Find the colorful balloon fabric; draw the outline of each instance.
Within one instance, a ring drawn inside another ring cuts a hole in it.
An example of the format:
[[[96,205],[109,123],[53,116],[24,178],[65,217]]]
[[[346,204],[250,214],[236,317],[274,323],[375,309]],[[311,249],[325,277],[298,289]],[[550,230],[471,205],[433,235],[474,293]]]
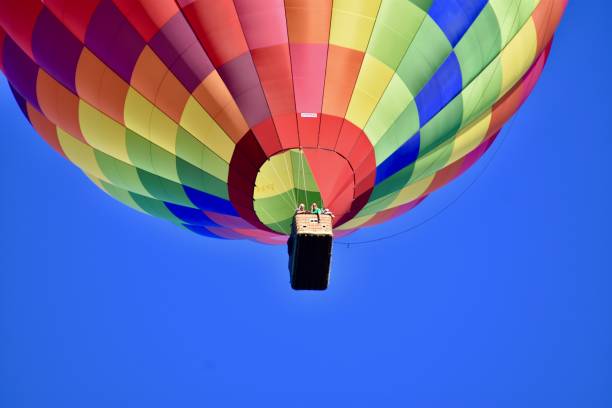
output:
[[[317,202],[336,212],[336,237],[389,220],[411,210],[427,196],[461,174],[483,155],[503,126],[530,94],[547,60],[553,35],[566,6],[566,0],[67,0],[1,0],[0,5],[0,66],[19,105],[34,128],[54,149],[77,166],[105,192],[132,207],[206,236],[274,243],[284,243],[297,204]]]

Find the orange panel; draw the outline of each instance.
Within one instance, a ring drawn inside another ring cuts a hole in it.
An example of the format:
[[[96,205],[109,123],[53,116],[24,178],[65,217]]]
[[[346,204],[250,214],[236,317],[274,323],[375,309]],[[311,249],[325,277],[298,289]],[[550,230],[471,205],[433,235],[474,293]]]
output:
[[[554,33],[560,21],[567,4],[567,0],[542,0],[532,14],[537,33],[538,41],[537,53],[541,53],[551,40]]]
[[[85,48],[82,53],[77,67],[76,80],[77,91],[80,97],[99,110],[123,125],[124,123],[124,109],[125,101],[129,87],[126,83],[89,51]]]
[[[190,94],[173,74],[169,71],[161,84],[154,101],[156,106],[176,122],[179,123],[186,104]]]
[[[63,156],[65,156],[62,150],[58,139],[56,126],[31,105],[28,102],[27,107],[28,116],[31,124],[38,134],[51,146],[59,153]]]
[[[79,98],[42,70],[40,70],[37,81],[37,95],[39,104],[46,117],[67,133],[81,141],[86,142],[80,130],[79,117]]]
[[[285,6],[289,38],[290,43],[328,44],[330,28],[332,7],[331,0],[285,0]]]
[[[323,112],[330,115],[344,117],[353,92],[356,81],[359,74],[364,55],[362,52],[357,51],[341,47],[330,45],[326,74],[323,107]]]
[[[248,130],[248,126],[245,120],[227,88],[216,71],[213,71],[192,94],[195,98],[230,137],[235,142],[239,141]]]
[[[152,50],[149,46],[146,45],[138,59],[133,72],[131,80],[131,86],[144,96],[144,97],[150,101],[154,101],[162,82],[168,71],[168,69],[164,64]]]

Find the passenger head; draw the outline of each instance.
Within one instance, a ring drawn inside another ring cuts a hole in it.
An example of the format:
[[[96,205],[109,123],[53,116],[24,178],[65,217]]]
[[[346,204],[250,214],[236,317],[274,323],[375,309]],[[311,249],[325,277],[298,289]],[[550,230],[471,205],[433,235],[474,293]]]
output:
[[[305,211],[305,204],[301,203],[300,203],[298,207],[298,210],[301,211]]]
[[[312,203],[311,208],[312,211],[316,210],[318,207],[316,203]]]

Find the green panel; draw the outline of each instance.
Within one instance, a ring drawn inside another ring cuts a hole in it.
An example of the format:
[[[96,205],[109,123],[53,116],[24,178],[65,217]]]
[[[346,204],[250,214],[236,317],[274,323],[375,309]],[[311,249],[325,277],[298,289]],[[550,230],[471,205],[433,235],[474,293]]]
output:
[[[364,131],[372,145],[376,145],[393,124],[412,101],[413,97],[408,89],[400,78],[396,75],[394,75],[373,113],[365,126]]]
[[[505,46],[516,34],[523,25],[528,21],[539,2],[539,0],[490,0],[489,4],[496,14],[501,35],[501,43]]]
[[[396,72],[406,84],[413,95],[417,95],[423,87],[432,77],[439,67],[451,53],[452,47],[446,36],[435,22],[428,15],[423,21],[422,25],[405,55]]]
[[[374,147],[375,149],[377,166],[387,158],[409,139],[417,133],[419,129],[419,116],[416,105],[413,101],[404,112],[400,116],[391,127]]]
[[[456,97],[443,109],[421,129],[421,137],[419,153],[419,157],[431,151],[438,146],[452,138],[454,138],[461,125],[463,117],[462,101],[462,97]]]
[[[229,199],[228,191],[226,182],[218,179],[205,172],[185,161],[177,157],[177,170],[179,178],[182,184],[227,200]]]
[[[294,185],[300,190],[306,190],[309,192],[314,192],[319,190],[312,174],[307,160],[302,152],[295,150],[291,150],[290,153],[291,161],[293,172]]]
[[[399,190],[393,192],[386,196],[374,201],[369,201],[367,205],[359,212],[355,218],[363,216],[373,215],[388,208],[396,198],[400,191]]]
[[[289,189],[279,194],[267,197],[255,198],[254,205],[255,212],[260,221],[275,231],[286,234],[290,233],[292,221],[296,206],[296,198],[298,203],[303,203],[308,208],[312,202],[316,202],[319,206],[324,207],[322,200],[308,161],[301,151],[296,149],[280,154],[284,157],[288,157],[290,161],[287,170],[291,167],[294,188],[288,188],[280,179],[275,182],[273,174],[265,171],[261,173],[267,178],[265,182],[271,182],[278,185],[284,185]],[[274,165],[271,161],[267,165]],[[258,178],[257,183],[262,182]]]
[[[102,171],[110,182],[114,185],[129,191],[138,192],[136,193],[147,195],[148,191],[144,187],[138,175],[136,168],[118,160],[104,153],[94,150],[94,153],[99,166]]]
[[[182,224],[182,221],[175,216],[170,211],[165,205],[164,203],[158,200],[147,197],[134,193],[130,193],[133,199],[144,211],[153,216],[164,219],[173,223],[178,224]]]
[[[394,70],[399,64],[409,46],[426,16],[425,12],[406,0],[383,0],[377,18],[372,37],[369,44],[367,52],[381,61]]]
[[[482,114],[485,110],[489,109],[501,96],[503,76],[503,70],[501,66],[501,60],[498,58],[495,62],[491,64],[465,89],[461,96],[464,106],[464,110],[462,123],[462,127],[468,124]]]
[[[176,183],[143,170],[138,170],[138,174],[143,184],[151,196],[159,200],[176,204],[188,207],[197,208],[187,197],[181,184]]]
[[[374,188],[369,201],[374,201],[390,194],[397,193],[407,185],[412,177],[414,169],[414,163],[393,175],[377,185]]]
[[[410,0],[410,2],[414,4],[424,11],[427,12],[428,12],[431,7],[433,0]]]
[[[136,167],[152,172],[154,172],[154,168],[151,159],[151,142],[137,134],[129,129],[126,130],[126,146],[128,155],[130,160]]]
[[[432,175],[447,165],[448,161],[452,154],[454,142],[450,142],[429,153],[422,158],[419,159],[414,165],[414,170],[408,184],[411,184],[424,178]]]
[[[229,171],[229,164],[222,159],[207,147],[185,130],[180,127],[177,134],[176,149],[176,155],[185,161],[190,163],[220,180],[227,182]]]
[[[138,205],[133,199],[132,195],[127,191],[111,184],[103,180],[96,179],[107,193],[115,199],[123,204],[142,212],[146,211]]]
[[[455,48],[455,53],[460,64],[463,82],[463,87],[467,86],[487,65],[501,50],[501,38],[497,18],[491,6],[487,5],[473,24]]]

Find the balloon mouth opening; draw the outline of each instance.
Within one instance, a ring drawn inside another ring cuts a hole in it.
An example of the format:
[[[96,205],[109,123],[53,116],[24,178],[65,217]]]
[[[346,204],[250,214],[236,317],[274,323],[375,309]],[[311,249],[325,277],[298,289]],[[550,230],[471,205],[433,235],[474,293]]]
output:
[[[317,121],[316,132],[309,136],[300,132],[293,138],[280,131],[276,137],[271,137],[264,132],[265,126],[257,126],[239,140],[231,160],[228,182],[230,200],[242,218],[260,229],[284,235],[290,234],[292,218],[297,207],[303,203],[307,210],[314,203],[323,208],[328,208],[336,215],[335,226],[339,226],[351,219],[365,206],[373,189],[376,178],[375,154],[372,144],[361,129],[344,118],[322,114],[318,117],[303,119]],[[275,128],[271,122],[268,127]]]
[[[292,221],[296,208],[302,203],[307,211],[314,202],[319,208],[328,208],[340,217],[348,212],[354,196],[355,188],[355,174],[348,160],[333,150],[310,148],[285,150],[272,156],[260,167],[256,178],[253,199],[255,214],[262,223],[275,232],[283,234],[290,234]]]

